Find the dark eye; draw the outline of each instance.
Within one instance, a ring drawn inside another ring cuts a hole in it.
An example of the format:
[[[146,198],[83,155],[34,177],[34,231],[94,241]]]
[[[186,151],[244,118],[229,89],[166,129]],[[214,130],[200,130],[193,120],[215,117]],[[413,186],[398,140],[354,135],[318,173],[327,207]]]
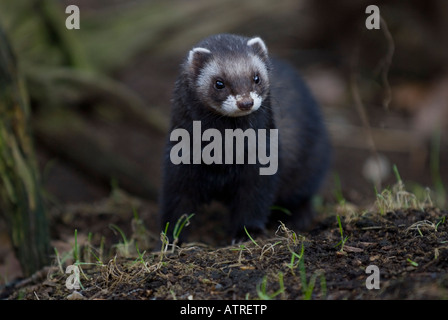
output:
[[[225,85],[223,81],[221,80],[216,80],[215,84],[215,88],[219,90],[224,89],[225,87]]]
[[[257,84],[259,84],[261,80],[259,76],[257,75],[256,74],[253,78],[253,81]]]

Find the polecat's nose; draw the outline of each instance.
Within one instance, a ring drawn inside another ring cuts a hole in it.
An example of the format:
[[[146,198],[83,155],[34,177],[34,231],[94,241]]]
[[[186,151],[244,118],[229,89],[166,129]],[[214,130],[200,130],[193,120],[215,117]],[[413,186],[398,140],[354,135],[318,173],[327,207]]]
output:
[[[244,111],[248,111],[249,110],[253,107],[254,103],[253,99],[249,97],[245,98],[243,98],[237,101],[237,106],[240,110]]]

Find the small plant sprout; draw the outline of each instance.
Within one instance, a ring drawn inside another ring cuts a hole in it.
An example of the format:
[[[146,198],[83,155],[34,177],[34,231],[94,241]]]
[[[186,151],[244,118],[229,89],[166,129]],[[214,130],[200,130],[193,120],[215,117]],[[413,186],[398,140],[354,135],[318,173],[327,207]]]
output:
[[[104,250],[105,240],[105,236],[101,236],[101,238],[99,250],[98,254],[100,262],[101,261],[105,260],[104,259]]]
[[[189,215],[183,214],[177,221],[174,227],[173,232],[173,245],[172,249],[174,253],[174,248],[178,242],[179,240],[180,235],[184,227],[188,226],[190,222],[190,220],[195,214],[193,213]]]
[[[277,230],[275,234],[283,239],[286,240],[286,245],[291,254],[291,261],[287,266],[291,271],[293,275],[295,275],[294,270],[297,266],[298,263],[302,258],[304,254],[304,245],[305,237],[298,235],[293,231],[287,228],[284,223],[280,221],[280,225]],[[297,253],[295,248],[300,244],[301,244],[300,254]],[[279,236],[280,233],[285,235]],[[298,260],[296,263],[296,258]]]
[[[229,250],[235,251],[239,251],[238,262],[236,263],[241,264],[242,262],[242,253],[247,250],[250,254],[251,252],[251,251],[248,247],[243,244],[241,244],[236,248],[232,248]]]
[[[164,255],[167,251],[170,244],[172,248],[172,252],[174,252],[176,245],[179,241],[180,235],[184,227],[188,226],[190,222],[190,220],[194,215],[194,213],[193,213],[189,215],[184,214],[177,220],[173,230],[173,243],[171,244],[168,236],[169,222],[166,223],[165,228],[160,234],[161,246],[161,251],[160,260],[162,260]]]
[[[129,257],[130,255],[130,247],[132,243],[131,242],[127,240],[127,238],[124,233],[117,225],[111,224],[108,226],[114,231],[118,232],[121,236],[123,241],[116,245],[114,246],[116,247],[118,252],[120,253],[125,257]]]
[[[400,208],[418,208],[423,209],[419,204],[415,195],[406,191],[405,188],[404,184],[399,173],[397,166],[394,163],[393,168],[393,170],[395,174],[397,180],[397,184],[395,192],[396,196],[396,201]]]
[[[273,206],[271,206],[270,209],[273,210],[281,211],[283,213],[289,216],[292,216],[292,214],[290,210],[281,206],[275,205]]]
[[[396,165],[394,165],[393,168],[397,182],[392,188],[388,188],[384,190],[380,193],[375,189],[376,195],[376,201],[375,203],[382,216],[383,215],[388,212],[393,211],[399,209],[410,209],[408,208],[423,210],[426,207],[434,205],[431,198],[429,187],[425,189],[425,195],[423,200],[419,200],[415,194],[405,190],[405,186],[402,180]]]
[[[291,253],[291,260],[289,264],[287,265],[290,269],[293,275],[295,276],[294,270],[300,263],[304,255],[304,243],[302,242],[301,246],[301,250],[300,254],[298,254],[295,252],[288,246],[288,248]],[[295,263],[295,259],[298,259],[297,263],[296,261]]]
[[[446,216],[443,216],[436,225],[435,227],[435,231],[437,231],[440,224],[444,224],[446,219]]]
[[[261,251],[261,253],[259,259],[261,261],[266,253],[270,251],[271,251],[273,255],[275,252],[275,251],[274,247],[283,242],[279,241],[278,241],[274,243],[269,243],[264,245]]]
[[[72,264],[76,266],[77,266],[80,272],[78,275],[78,277],[79,277],[81,273],[83,275],[85,279],[89,279],[88,278],[83,271],[81,267],[82,264],[90,264],[88,263],[81,263],[80,260],[80,251],[78,243],[78,240],[77,229],[75,229],[74,234],[74,246],[72,250],[74,263]],[[78,278],[77,281],[82,289],[84,290],[84,288],[81,282],[81,280],[82,279]]]
[[[253,244],[254,242],[255,246],[259,247],[258,243],[252,238],[245,226],[244,225],[244,229],[246,234],[252,242]]]
[[[278,274],[279,288],[275,293],[269,294],[267,291],[267,276],[264,276],[260,284],[257,285],[256,289],[258,297],[263,300],[271,300],[273,299],[280,294],[283,294],[285,290],[283,278],[283,273],[281,272]]]
[[[343,206],[346,202],[346,200],[343,195],[341,183],[339,175],[336,172],[334,175],[335,188],[333,192],[335,198],[339,205]]]
[[[337,220],[339,228],[341,239],[335,246],[336,247],[340,245],[341,246],[340,251],[341,252],[343,252],[344,246],[347,240],[348,240],[348,236],[345,236],[344,238],[344,234],[340,217],[337,214]]]
[[[56,255],[56,260],[60,273],[62,273],[63,275],[64,271],[62,265],[62,264],[59,253],[56,247],[54,247],[55,257]]]
[[[440,253],[437,247],[436,249],[435,247],[434,252],[434,260],[437,260],[439,257]]]
[[[140,247],[146,247],[146,248],[150,246],[149,239],[151,238],[151,234],[148,231],[143,221],[140,217],[135,207],[132,208],[133,212],[133,219],[131,220],[132,234],[132,238],[134,242],[138,243]]]
[[[418,263],[414,261],[409,258],[407,258],[407,260],[412,266],[417,267],[418,267],[419,264]]]
[[[88,245],[84,246],[83,255],[84,259],[88,262],[91,262],[91,257],[93,252],[92,251],[92,237],[93,235],[90,231],[88,234],[87,240],[87,244]]]
[[[84,247],[83,254],[83,259],[87,262],[92,262],[96,261],[97,264],[101,265],[103,264],[99,254],[97,250],[93,247],[92,240],[93,236],[92,232],[89,232],[88,235],[87,239],[87,243]]]
[[[326,285],[326,280],[324,274],[324,272],[319,270],[315,271],[308,282],[307,279],[304,262],[304,258],[299,261],[299,267],[302,290],[303,298],[305,300],[311,300],[317,278],[318,276],[320,279],[320,283],[322,295],[324,298],[326,295],[327,288]]]
[[[79,248],[78,244],[77,229],[75,229],[74,234],[74,242],[75,240],[73,251],[73,260],[77,263],[79,264]]]
[[[138,255],[138,256],[134,262],[135,263],[141,263],[144,267],[147,272],[150,272],[147,262],[144,261],[144,258],[143,258],[146,252],[147,251],[143,251],[141,254],[137,244],[136,245],[136,251]]]
[[[446,203],[447,195],[442,179],[440,169],[440,157],[441,135],[441,131],[439,127],[434,131],[431,143],[430,162],[430,168],[431,176],[435,190],[436,196],[436,202],[439,207],[445,207]]]
[[[437,232],[437,229],[439,225],[442,221],[443,219],[438,222],[440,223],[435,224],[432,222],[428,220],[419,221],[413,224],[406,229],[406,233],[408,233],[412,230],[417,230],[417,231],[422,238],[424,236],[422,231],[428,232],[434,230],[432,231]]]
[[[276,232],[275,231],[276,236],[279,236],[279,233],[283,233],[284,235],[285,236],[280,236],[286,240],[288,245],[297,246],[301,240],[303,242],[305,238],[304,237],[299,235],[299,236],[293,231],[286,227],[284,223],[280,221],[279,220],[280,224]]]
[[[433,207],[433,202],[431,196],[431,189],[428,187],[426,187],[425,190],[425,198],[424,202],[427,207]]]
[[[160,234],[161,245],[160,256],[160,262],[162,262],[164,256],[168,249],[169,243],[169,239],[167,235],[168,228],[169,226],[169,222],[167,222],[165,226],[165,228]]]

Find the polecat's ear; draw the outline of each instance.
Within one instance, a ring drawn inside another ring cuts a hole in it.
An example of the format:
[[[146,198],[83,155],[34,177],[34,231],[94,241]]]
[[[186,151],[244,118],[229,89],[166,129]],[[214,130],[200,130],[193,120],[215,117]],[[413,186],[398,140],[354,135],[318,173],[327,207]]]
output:
[[[205,48],[199,47],[197,47],[190,50],[187,60],[187,63],[194,73],[196,75],[198,74],[204,63],[211,55],[211,51]]]
[[[268,52],[267,47],[264,42],[260,37],[254,37],[247,41],[247,45],[253,48],[256,53],[264,59],[267,59],[268,57]]]

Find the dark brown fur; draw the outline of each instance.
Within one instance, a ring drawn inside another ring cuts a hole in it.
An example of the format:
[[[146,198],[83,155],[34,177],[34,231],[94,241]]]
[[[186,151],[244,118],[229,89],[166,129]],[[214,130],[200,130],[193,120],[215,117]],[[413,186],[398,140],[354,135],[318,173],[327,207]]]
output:
[[[184,128],[192,135],[192,125],[194,120],[201,120],[202,131],[211,128],[217,129],[224,135],[224,129],[279,129],[279,169],[275,175],[265,176],[259,174],[260,164],[187,164],[173,165],[170,160],[170,150],[176,143],[168,139],[164,160],[164,176],[160,204],[162,229],[168,221],[172,227],[182,214],[195,213],[201,205],[214,200],[220,201],[229,208],[230,213],[231,237],[238,237],[244,233],[243,227],[255,231],[264,229],[272,205],[281,205],[292,212],[291,227],[298,229],[308,226],[312,218],[311,199],[318,190],[329,164],[330,147],[319,109],[311,94],[299,76],[289,64],[275,60],[271,60],[259,46],[247,46],[248,38],[231,35],[217,35],[205,39],[196,46],[210,50],[211,55],[200,53],[191,64],[184,63],[179,77],[175,85],[172,106],[171,129]],[[264,98],[261,107],[256,111],[242,117],[228,117],[220,114],[209,104],[224,100],[226,94],[213,89],[212,85],[206,88],[198,88],[195,81],[210,59],[218,59],[222,65],[223,76],[229,84],[229,92],[243,94],[249,90],[256,90]],[[269,79],[262,79],[263,83],[258,87],[238,76],[238,70],[226,70],[226,64],[229,59],[241,58],[250,59],[251,54],[259,57],[267,67],[269,72]]]

